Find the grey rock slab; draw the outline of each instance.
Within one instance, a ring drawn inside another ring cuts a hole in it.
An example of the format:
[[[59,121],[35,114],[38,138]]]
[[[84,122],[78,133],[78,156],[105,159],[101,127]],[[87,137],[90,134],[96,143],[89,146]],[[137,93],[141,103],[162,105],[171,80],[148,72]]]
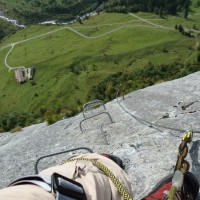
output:
[[[131,182],[135,200],[140,199],[148,193],[160,179],[167,175],[172,173],[175,165],[178,152],[178,147],[181,141],[183,135],[183,131],[172,130],[174,128],[186,130],[190,124],[196,130],[200,130],[200,126],[199,122],[200,116],[200,71],[183,78],[156,85],[140,90],[125,95],[125,101],[120,97],[106,104],[106,110],[101,108],[87,112],[87,116],[92,118],[85,120],[82,113],[70,118],[61,120],[50,126],[45,123],[38,124],[28,127],[17,133],[6,133],[0,134],[0,156],[1,160],[0,165],[1,170],[0,175],[0,188],[4,187],[10,182],[22,176],[35,173],[34,169],[36,161],[39,157],[57,152],[62,152],[69,149],[83,146],[91,148],[95,153],[110,153],[118,156],[125,162],[125,169],[129,176]],[[187,159],[191,165],[190,170],[196,175],[199,181],[200,159],[199,155],[200,149],[200,134],[195,132],[193,141],[190,145],[190,149]],[[69,157],[87,151],[78,151],[42,160],[37,167],[41,170],[53,165],[60,164]],[[92,116],[104,111],[109,113],[112,119],[113,124],[106,114],[99,115],[95,117]],[[173,128],[172,129],[167,129],[161,126],[167,126]],[[82,123],[83,133],[81,132],[80,123]],[[159,124],[159,126],[152,126],[152,124]]]

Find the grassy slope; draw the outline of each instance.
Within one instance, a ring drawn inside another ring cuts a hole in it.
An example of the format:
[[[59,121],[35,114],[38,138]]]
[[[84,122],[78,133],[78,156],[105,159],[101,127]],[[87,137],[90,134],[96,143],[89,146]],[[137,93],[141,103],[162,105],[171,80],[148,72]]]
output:
[[[16,45],[14,49],[8,58],[9,65],[13,67],[19,66],[23,66],[27,67],[32,66],[36,67],[35,86],[31,86],[30,81],[23,85],[16,83],[13,72],[9,73],[4,64],[4,58],[9,49],[6,49],[0,52],[0,112],[24,111],[29,112],[33,112],[38,111],[42,108],[53,109],[67,107],[77,107],[78,104],[85,103],[88,92],[92,85],[96,85],[108,75],[119,71],[128,70],[130,73],[137,68],[141,68],[149,62],[154,64],[169,63],[174,61],[187,62],[192,61],[193,57],[189,61],[188,58],[194,53],[195,39],[187,38],[176,31],[170,30],[158,29],[147,27],[137,27],[138,24],[145,25],[149,25],[144,22],[140,22],[135,18],[129,15],[121,14],[106,14],[104,13],[85,21],[83,25],[77,24],[71,25],[74,29],[87,36],[97,36],[118,28],[123,27],[123,29],[95,39],[85,39],[66,29],[35,39]],[[36,36],[57,29],[62,28],[62,26],[32,26],[30,28],[20,31],[1,44],[0,47],[10,43],[15,42]],[[190,25],[194,23],[199,26],[198,15],[191,16],[189,20],[185,20],[178,17],[170,18],[162,21],[156,15],[139,13],[139,16],[143,16],[148,19],[159,19],[153,23],[174,27],[176,24],[183,23]],[[81,72],[79,75],[72,73],[70,67],[79,68]],[[162,50],[167,48],[167,53]]]

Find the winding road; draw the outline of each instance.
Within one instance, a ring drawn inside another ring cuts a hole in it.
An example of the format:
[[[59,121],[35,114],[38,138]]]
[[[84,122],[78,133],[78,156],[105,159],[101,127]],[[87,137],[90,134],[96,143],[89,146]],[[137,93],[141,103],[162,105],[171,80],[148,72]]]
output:
[[[156,27],[165,29],[174,30],[174,28],[163,26],[150,22],[150,21],[140,17],[132,13],[129,13],[130,15],[134,17],[139,19],[140,20],[145,22],[151,25]]]

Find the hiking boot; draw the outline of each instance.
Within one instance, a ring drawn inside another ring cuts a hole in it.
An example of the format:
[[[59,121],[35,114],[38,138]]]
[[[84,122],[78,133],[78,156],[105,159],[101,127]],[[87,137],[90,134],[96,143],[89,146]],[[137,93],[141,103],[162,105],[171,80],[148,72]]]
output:
[[[125,167],[122,161],[119,157],[109,154],[101,154],[101,155],[106,157],[110,159],[120,166],[124,171]]]

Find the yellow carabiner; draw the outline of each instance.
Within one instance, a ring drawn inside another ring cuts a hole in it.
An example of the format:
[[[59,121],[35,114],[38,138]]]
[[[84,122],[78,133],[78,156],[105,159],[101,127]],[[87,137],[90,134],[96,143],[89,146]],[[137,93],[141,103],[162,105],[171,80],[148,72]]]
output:
[[[192,134],[189,130],[186,134],[185,133],[182,140],[184,141],[188,140],[186,141],[191,142],[192,138]]]

